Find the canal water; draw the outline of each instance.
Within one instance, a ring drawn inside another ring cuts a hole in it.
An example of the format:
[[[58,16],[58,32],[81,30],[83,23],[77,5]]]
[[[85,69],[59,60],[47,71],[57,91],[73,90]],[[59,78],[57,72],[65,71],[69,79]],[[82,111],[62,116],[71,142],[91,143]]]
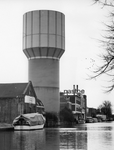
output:
[[[46,128],[42,130],[26,131],[0,131],[0,150],[114,150],[114,122],[108,122],[104,123],[93,123],[83,124],[76,126],[72,128]]]

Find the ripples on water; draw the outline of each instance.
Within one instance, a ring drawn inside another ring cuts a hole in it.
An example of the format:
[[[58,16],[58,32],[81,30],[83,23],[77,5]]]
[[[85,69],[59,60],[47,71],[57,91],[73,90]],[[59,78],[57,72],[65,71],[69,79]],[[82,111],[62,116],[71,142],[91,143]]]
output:
[[[49,128],[41,130],[29,131],[24,131],[4,132],[0,132],[0,150],[68,150],[66,149],[73,150],[114,150],[114,122],[110,122],[112,123],[92,123],[79,125],[73,128]]]

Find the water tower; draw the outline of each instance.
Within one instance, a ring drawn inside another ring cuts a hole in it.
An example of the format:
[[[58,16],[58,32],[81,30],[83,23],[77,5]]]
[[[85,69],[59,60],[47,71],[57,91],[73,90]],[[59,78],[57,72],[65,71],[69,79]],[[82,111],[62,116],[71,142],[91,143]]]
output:
[[[24,14],[23,19],[23,50],[28,59],[28,77],[30,81],[32,81],[35,90],[38,98],[43,102],[45,109],[45,111],[58,113],[59,111],[60,106],[59,85],[59,61],[65,50],[65,17],[63,13],[57,11],[47,10],[38,10],[34,11],[31,11]]]

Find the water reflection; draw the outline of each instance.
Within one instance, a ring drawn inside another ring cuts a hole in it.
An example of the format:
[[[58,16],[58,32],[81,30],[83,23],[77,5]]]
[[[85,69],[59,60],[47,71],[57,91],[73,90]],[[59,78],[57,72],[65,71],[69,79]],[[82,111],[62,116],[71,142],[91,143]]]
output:
[[[17,150],[36,150],[40,149],[38,150],[42,149],[43,145],[45,145],[45,135],[44,130],[40,130],[38,131],[31,131],[33,132],[29,131],[24,131],[20,132],[18,131],[14,132],[13,143],[13,149],[17,148],[15,149]]]
[[[66,149],[71,149],[69,150],[73,149],[71,150],[77,149],[75,150],[79,149],[83,150],[87,150],[87,132],[78,132],[75,130],[76,131],[66,132],[61,132],[60,137],[60,148],[61,150]]]
[[[0,150],[11,150],[12,148],[12,143],[11,145],[12,141],[12,137],[13,137],[11,132],[0,132]]]
[[[114,141],[113,143],[114,139],[114,124],[113,122],[111,123],[106,123],[96,124],[91,127],[89,124],[88,129],[88,150],[92,149],[91,148],[94,150],[98,149],[105,150],[110,149],[108,150],[113,150],[114,148]],[[92,145],[96,145],[94,146]],[[93,146],[93,148],[91,147]]]
[[[55,129],[51,128],[50,129],[46,129],[45,131],[46,143],[46,149],[44,150],[59,150],[60,139],[59,136],[60,136],[59,129]]]
[[[45,135],[44,130],[38,130],[40,131],[35,132],[37,131],[27,131],[19,132],[21,131],[7,132],[0,132],[0,150],[42,150],[42,148],[45,144],[45,137],[44,139]]]
[[[31,131],[27,131],[19,132],[21,131],[7,132],[0,132],[0,150],[68,150],[66,149],[73,150],[99,150],[97,149],[104,150],[108,150],[106,149],[113,150],[114,148],[114,124],[113,122],[111,123],[102,123],[86,124],[77,126],[73,128],[50,128],[41,130]]]

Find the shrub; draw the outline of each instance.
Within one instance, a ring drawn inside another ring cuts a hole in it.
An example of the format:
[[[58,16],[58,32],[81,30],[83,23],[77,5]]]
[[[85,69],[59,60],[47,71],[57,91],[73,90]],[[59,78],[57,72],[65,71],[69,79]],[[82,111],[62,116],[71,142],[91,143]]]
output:
[[[60,120],[61,122],[72,123],[74,122],[74,117],[72,111],[66,107],[60,111]]]
[[[52,126],[56,126],[58,122],[58,118],[57,114],[56,114],[53,112],[46,112],[45,116],[46,118],[46,125],[47,127]]]

